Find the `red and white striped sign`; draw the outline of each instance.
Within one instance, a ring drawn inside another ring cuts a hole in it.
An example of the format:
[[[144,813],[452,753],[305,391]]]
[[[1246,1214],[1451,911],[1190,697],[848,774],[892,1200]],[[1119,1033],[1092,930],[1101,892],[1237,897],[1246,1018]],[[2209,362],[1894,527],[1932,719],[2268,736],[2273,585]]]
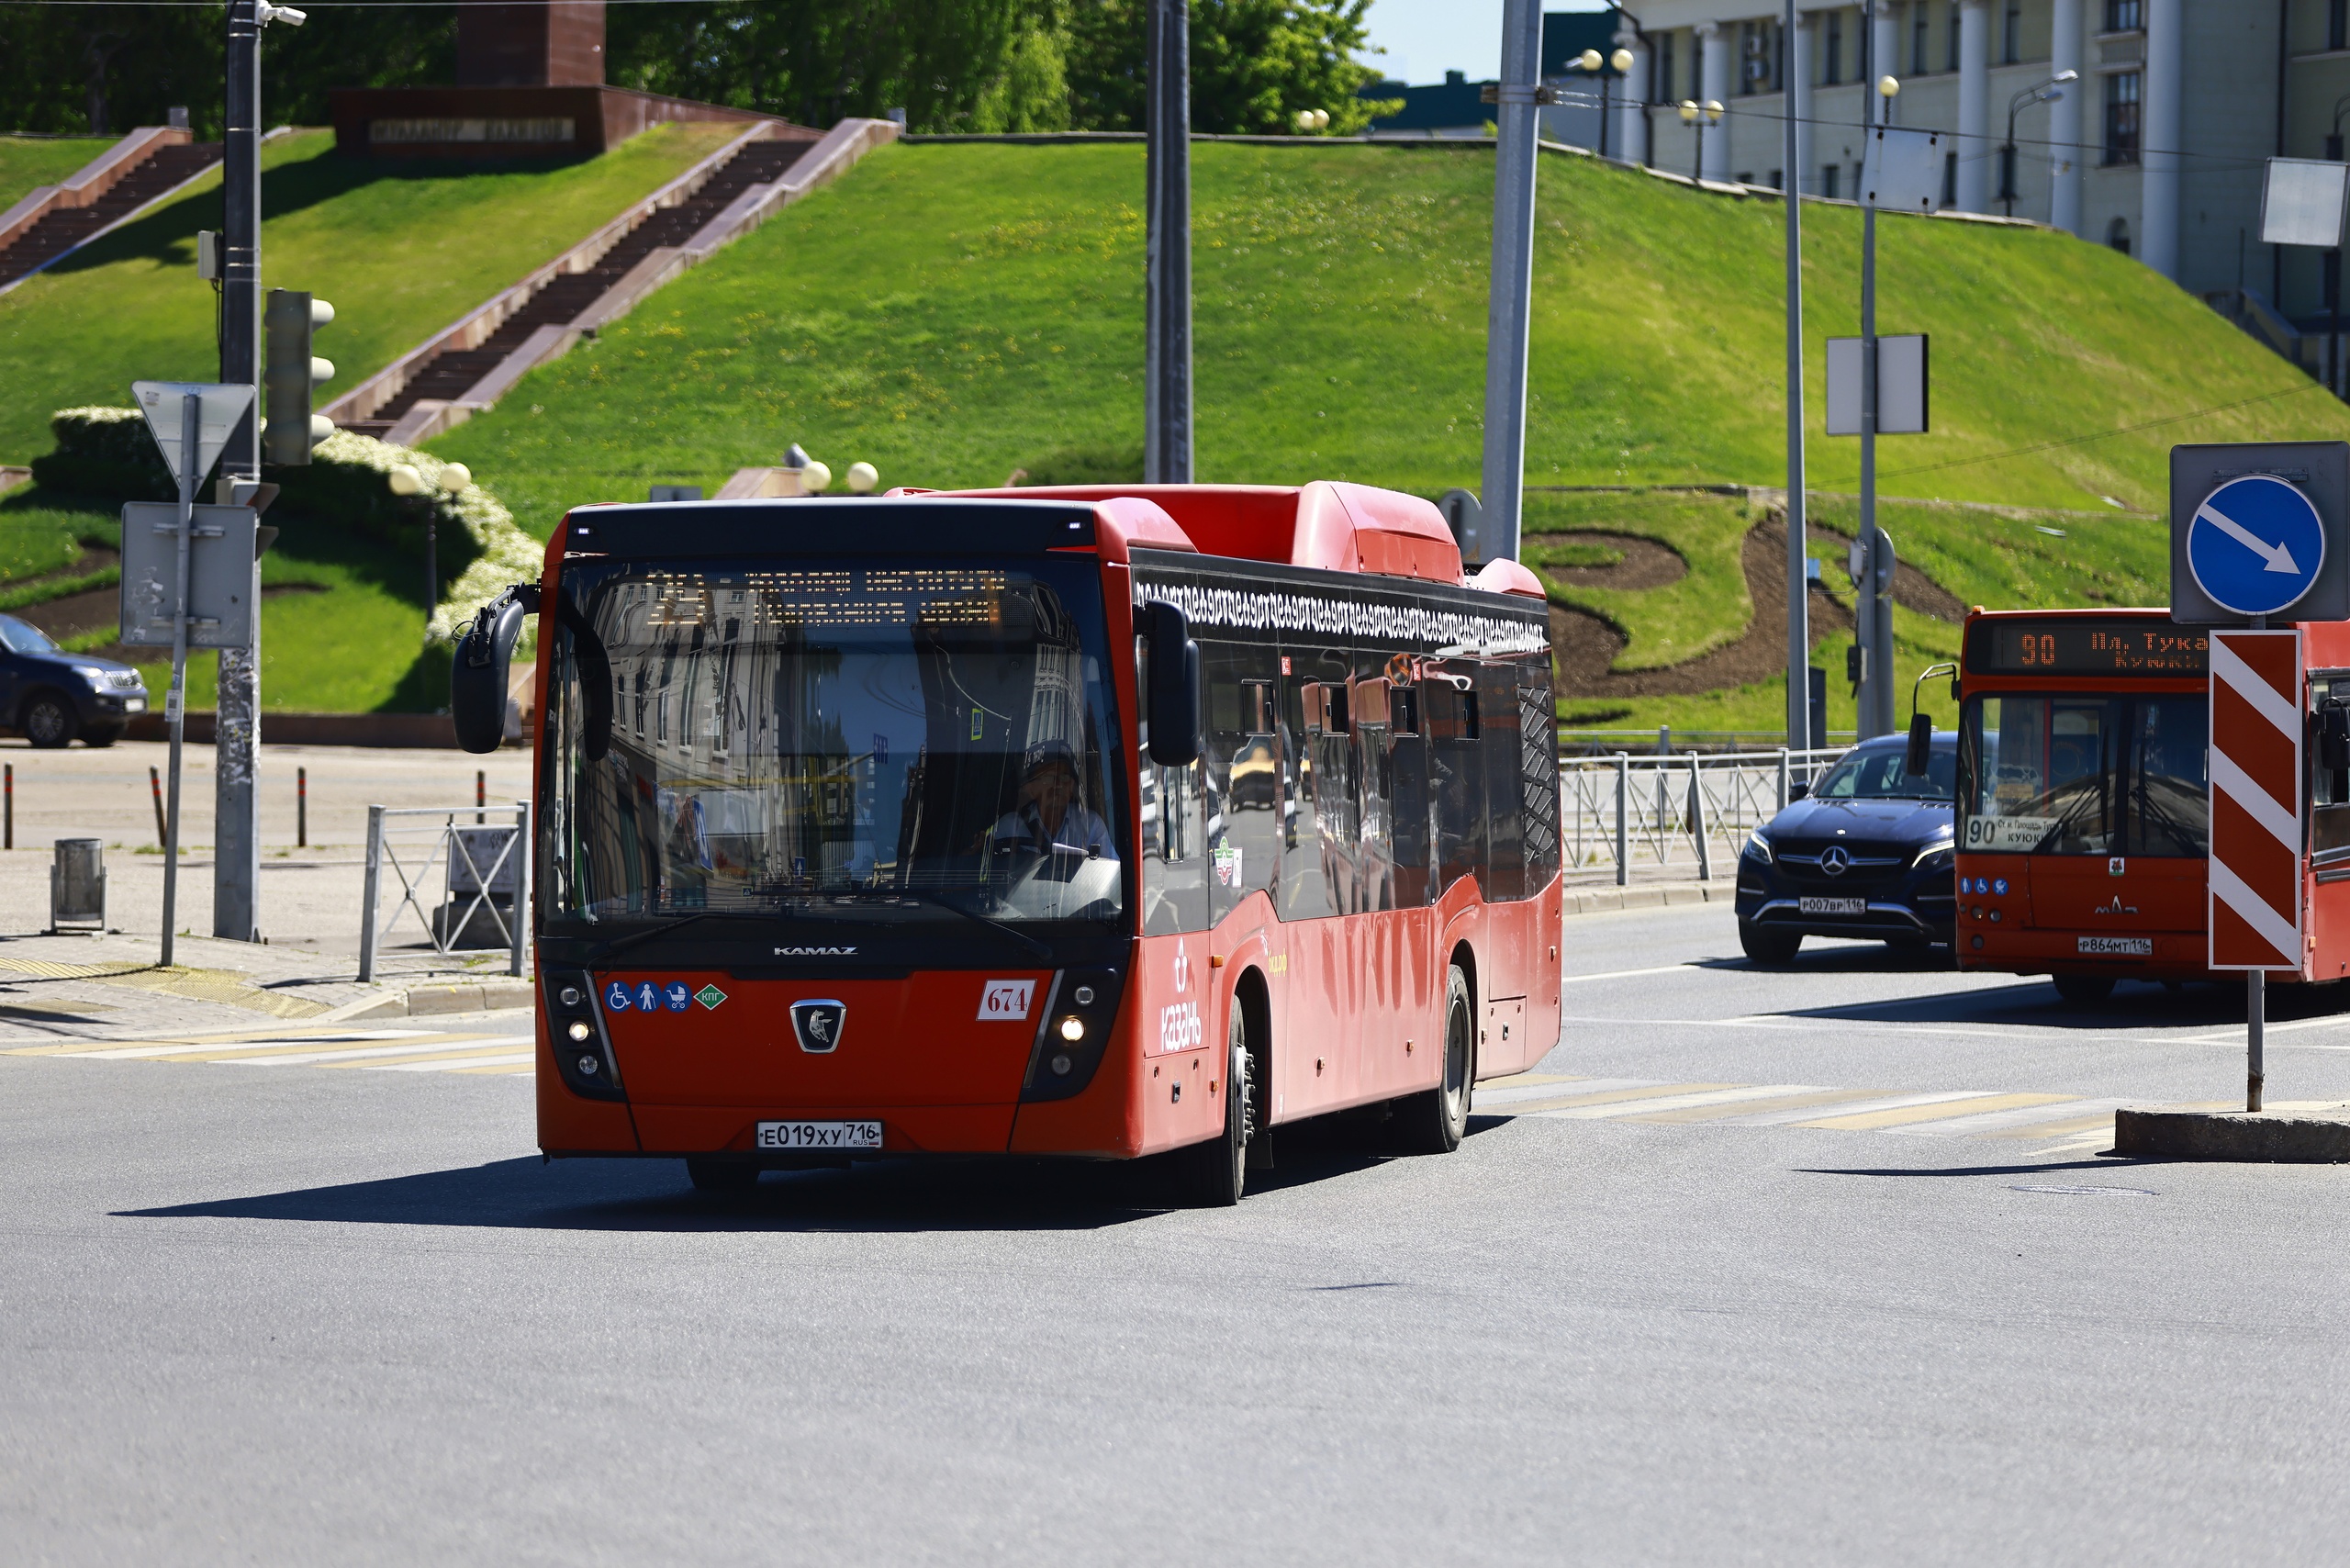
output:
[[[2210,651],[2210,846],[2207,906],[2208,965],[2212,969],[2300,970],[2304,968],[2302,844],[2303,649],[2299,630],[2212,632]]]

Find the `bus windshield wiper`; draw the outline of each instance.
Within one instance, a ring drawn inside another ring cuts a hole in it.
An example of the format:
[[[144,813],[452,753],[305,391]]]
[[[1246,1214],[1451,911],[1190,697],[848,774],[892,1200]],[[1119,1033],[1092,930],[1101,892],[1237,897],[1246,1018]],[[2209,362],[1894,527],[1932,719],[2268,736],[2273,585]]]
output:
[[[591,965],[604,964],[620,953],[658,936],[666,935],[703,920],[721,917],[744,918],[734,912],[704,910],[674,919],[663,924],[636,931],[616,937],[600,947],[588,962]]]
[[[897,890],[899,896],[914,900],[944,910],[986,927],[1028,949],[1039,958],[1050,959],[1053,952],[1047,946],[1005,923],[953,903],[940,896],[917,890],[902,888]]]

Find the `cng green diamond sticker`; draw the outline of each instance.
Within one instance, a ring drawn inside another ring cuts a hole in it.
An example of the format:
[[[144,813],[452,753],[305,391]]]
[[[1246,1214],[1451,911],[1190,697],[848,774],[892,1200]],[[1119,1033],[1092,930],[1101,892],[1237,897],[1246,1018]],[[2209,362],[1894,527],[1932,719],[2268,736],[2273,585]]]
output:
[[[726,1000],[726,994],[713,984],[708,984],[696,994],[696,1000],[706,1009],[714,1009]]]

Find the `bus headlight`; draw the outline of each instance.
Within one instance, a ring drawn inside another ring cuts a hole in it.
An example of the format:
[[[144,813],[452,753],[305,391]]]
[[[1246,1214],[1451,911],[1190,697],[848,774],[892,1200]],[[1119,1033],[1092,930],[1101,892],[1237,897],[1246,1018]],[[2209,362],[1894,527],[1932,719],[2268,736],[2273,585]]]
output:
[[[575,1021],[568,1025],[566,1033],[574,1042],[584,1043],[590,1039],[593,1033],[592,1026],[584,1021]]]
[[[1085,1033],[1084,1022],[1079,1017],[1072,1015],[1063,1019],[1059,1026],[1059,1034],[1064,1040],[1074,1044],[1083,1039]]]

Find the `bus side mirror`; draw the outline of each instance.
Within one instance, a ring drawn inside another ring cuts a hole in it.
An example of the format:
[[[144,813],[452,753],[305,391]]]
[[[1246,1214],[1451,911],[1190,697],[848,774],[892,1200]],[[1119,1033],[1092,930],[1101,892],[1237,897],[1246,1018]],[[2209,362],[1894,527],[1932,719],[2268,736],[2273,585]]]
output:
[[[1144,604],[1137,617],[1138,628],[1150,644],[1150,677],[1147,702],[1150,728],[1149,753],[1152,762],[1168,767],[1189,766],[1202,755],[1201,719],[1202,655],[1197,643],[1190,638],[1186,616],[1173,604],[1154,600]]]
[[[1930,770],[1931,749],[1931,720],[1922,712],[1913,714],[1908,733],[1905,758],[1905,771],[1911,776],[1925,776]]]
[[[537,610],[540,591],[537,584],[516,585],[477,611],[473,624],[458,644],[450,676],[451,713],[459,746],[469,753],[495,752],[503,740],[512,652],[527,615]]]

